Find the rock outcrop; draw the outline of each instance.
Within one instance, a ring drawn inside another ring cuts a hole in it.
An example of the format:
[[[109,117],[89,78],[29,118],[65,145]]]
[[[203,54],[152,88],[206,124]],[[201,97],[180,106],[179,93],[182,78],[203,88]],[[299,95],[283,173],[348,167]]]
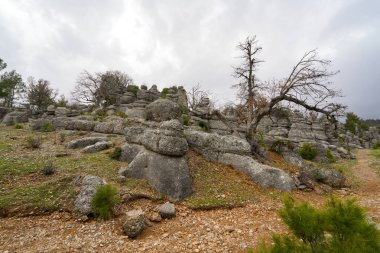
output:
[[[145,117],[147,120],[151,120],[159,122],[175,119],[179,119],[181,117],[182,113],[180,106],[176,103],[168,99],[158,99],[147,106],[145,110]]]
[[[28,122],[29,118],[29,113],[26,111],[12,111],[14,112],[9,112],[9,113],[5,115],[1,123],[7,125],[7,126],[14,125],[20,123],[24,123]]]
[[[94,211],[91,202],[92,204],[92,199],[96,192],[98,187],[105,184],[106,182],[102,179],[96,176],[90,175],[88,175],[83,178],[81,186],[80,192],[75,201],[75,203],[74,210],[80,212],[81,214],[88,215],[93,214]]]

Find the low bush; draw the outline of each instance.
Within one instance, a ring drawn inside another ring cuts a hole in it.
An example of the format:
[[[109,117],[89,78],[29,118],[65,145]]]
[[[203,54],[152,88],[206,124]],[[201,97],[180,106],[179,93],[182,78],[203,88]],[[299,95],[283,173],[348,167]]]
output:
[[[330,163],[334,163],[336,160],[336,159],[331,150],[329,149],[327,149],[326,152],[326,156],[327,158]]]
[[[24,128],[23,125],[19,124],[15,124],[14,127],[16,129],[23,129]]]
[[[131,92],[135,94],[136,95],[139,90],[139,87],[136,85],[128,85],[126,90],[128,91],[126,92]]]
[[[103,219],[108,219],[112,218],[113,214],[113,210],[114,206],[120,203],[120,198],[119,198],[117,189],[114,186],[107,184],[98,187],[96,192],[92,200],[92,205],[94,209],[95,215],[97,217],[99,217]]]
[[[26,147],[30,148],[37,149],[41,147],[42,141],[40,137],[38,136],[29,136],[26,140]]]
[[[354,200],[340,200],[332,198],[327,202],[323,208],[317,209],[305,202],[297,204],[291,197],[286,197],[283,201],[285,207],[280,212],[280,216],[292,233],[292,235],[273,235],[273,245],[261,243],[255,252],[268,253],[292,252],[307,253],[315,253],[324,252],[328,253],[343,252],[359,252],[363,253],[368,252],[380,252],[380,235],[375,226],[375,224],[368,221],[364,211]]]
[[[125,113],[120,111],[116,111],[118,112],[114,112],[113,115],[116,116],[123,118],[126,118],[127,117]]]
[[[380,141],[379,141],[375,143],[372,147],[372,149],[380,149]]]
[[[189,124],[190,119],[189,115],[183,114],[182,117],[182,121],[183,125],[184,125],[188,126]]]
[[[205,132],[209,130],[209,126],[207,122],[201,121],[199,121],[198,124],[201,129],[201,130]]]
[[[120,147],[115,147],[109,155],[111,159],[118,160],[120,159],[122,150]]]
[[[49,176],[55,174],[57,169],[56,168],[52,161],[48,161],[43,168],[41,172],[42,172],[43,175]]]
[[[53,125],[50,123],[46,123],[41,126],[41,131],[44,132],[51,132],[55,130]]]
[[[314,149],[310,143],[304,143],[302,147],[300,148],[299,149],[299,153],[303,159],[308,160],[312,160],[316,157],[317,153],[317,150],[315,148]]]
[[[148,89],[147,85],[141,85],[140,88],[142,90],[147,90]]]

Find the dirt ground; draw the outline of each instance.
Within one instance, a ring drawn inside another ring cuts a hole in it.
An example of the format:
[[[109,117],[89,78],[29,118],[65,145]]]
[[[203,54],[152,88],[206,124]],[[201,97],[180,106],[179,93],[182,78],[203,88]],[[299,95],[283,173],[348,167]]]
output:
[[[262,194],[257,201],[238,208],[201,211],[191,210],[182,205],[177,205],[177,217],[152,224],[144,230],[143,234],[136,239],[132,240],[122,234],[120,228],[122,221],[121,217],[108,221],[80,221],[69,213],[59,212],[44,216],[16,217],[0,219],[0,252],[139,252],[246,252],[247,247],[255,247],[260,239],[270,239],[272,233],[286,233],[286,230],[277,213],[281,206],[280,198],[281,194],[272,191],[267,194]],[[352,171],[360,183],[358,187],[351,191],[333,191],[337,195],[343,197],[356,197],[361,205],[366,208],[374,221],[380,223],[380,177],[373,172],[369,166],[368,150],[359,150],[357,155],[358,163]],[[318,205],[322,204],[327,197],[316,194],[297,191],[291,194],[297,199],[306,200]],[[139,200],[129,204],[128,209],[140,207],[147,212],[158,205],[147,200]]]

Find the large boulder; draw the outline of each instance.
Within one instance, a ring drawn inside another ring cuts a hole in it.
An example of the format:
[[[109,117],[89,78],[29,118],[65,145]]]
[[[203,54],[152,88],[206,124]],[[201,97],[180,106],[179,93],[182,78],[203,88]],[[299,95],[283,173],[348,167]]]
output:
[[[219,155],[218,162],[229,165],[238,170],[250,176],[253,181],[259,185],[265,188],[272,188],[281,190],[286,191],[291,191],[295,187],[293,179],[286,173],[280,169],[261,164],[259,163],[251,157],[228,153],[223,154]]]
[[[160,154],[172,156],[184,156],[188,149],[188,145],[186,140],[183,134],[183,126],[179,121],[175,119],[175,120],[166,121],[160,124],[159,129],[155,130],[146,130],[141,137],[141,143],[146,148]]]
[[[2,121],[2,124],[9,125],[7,126],[14,125],[20,123],[24,123],[28,122],[29,117],[29,113],[26,111],[14,111],[5,115]]]
[[[66,107],[57,107],[55,110],[55,116],[58,117],[66,117],[68,115],[69,111]]]
[[[181,200],[188,196],[192,193],[192,187],[189,169],[187,165],[187,160],[183,157],[173,157],[162,155],[145,149],[139,153],[128,166],[127,168],[123,168],[118,172],[123,176],[135,178],[146,179],[152,187],[161,193],[177,200]]]
[[[67,148],[72,149],[83,148],[94,144],[98,142],[108,141],[106,137],[86,137],[84,138],[78,139],[70,141],[66,146]]]
[[[222,136],[218,134],[214,133],[210,134],[205,132],[192,130],[189,129],[184,131],[185,136],[189,146],[196,151],[202,154],[206,159],[214,161],[218,159],[219,154],[225,153],[229,153],[241,155],[250,155],[250,146],[248,142],[244,139],[234,136]]]
[[[109,133],[109,134],[113,133],[116,123],[117,122],[100,122],[96,124],[94,128],[94,132],[105,133]]]
[[[167,99],[159,99],[149,104],[145,109],[145,116],[147,120],[151,120],[161,122],[161,121],[165,121],[173,119],[178,119],[181,117],[182,113],[180,106],[176,103]]]
[[[135,144],[125,143],[121,148],[121,154],[119,160],[122,161],[127,162],[129,163],[133,161],[133,160],[137,155],[137,154],[143,150],[144,150],[144,147],[140,145]]]
[[[95,153],[109,148],[113,146],[113,143],[109,141],[99,141],[101,142],[97,142],[94,144],[86,147],[81,150],[82,153]]]
[[[49,125],[49,124],[53,126],[54,127],[53,123],[52,125],[52,120],[48,118],[38,118],[40,119],[31,120],[30,123],[30,129],[34,131],[43,130],[44,127]]]
[[[333,169],[320,168],[306,167],[302,173],[301,171],[301,176],[310,178],[314,181],[329,185],[329,186],[337,188],[344,187],[345,185],[345,177],[339,172]]]
[[[99,177],[91,175],[88,175],[83,178],[81,187],[80,192],[75,201],[75,203],[74,210],[79,212],[85,215],[93,214],[94,211],[92,205],[92,200],[96,192],[98,187],[106,183],[106,182]]]
[[[95,126],[95,122],[93,121],[83,120],[73,119],[75,120],[66,121],[65,128],[65,129],[70,130],[88,131],[93,131],[93,130]]]
[[[134,238],[138,236],[143,230],[145,227],[145,217],[144,212],[140,209],[136,209],[130,211],[126,213],[126,219],[122,226],[122,230],[124,234],[128,236],[130,238]]]

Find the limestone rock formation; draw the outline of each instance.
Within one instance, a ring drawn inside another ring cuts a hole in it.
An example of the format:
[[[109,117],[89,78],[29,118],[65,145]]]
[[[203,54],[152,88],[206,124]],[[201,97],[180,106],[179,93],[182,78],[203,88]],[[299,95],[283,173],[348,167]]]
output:
[[[113,146],[113,143],[109,141],[99,141],[101,142],[96,142],[95,144],[84,147],[81,151],[83,153],[95,153],[109,148]]]
[[[93,214],[94,211],[91,202],[92,204],[92,199],[95,194],[98,187],[106,183],[105,181],[98,177],[93,175],[88,175],[83,178],[81,187],[80,192],[75,201],[75,203],[74,210],[79,212],[85,215]]]
[[[29,113],[26,111],[12,111],[14,112],[9,112],[9,113],[5,115],[2,121],[2,124],[4,124],[8,126],[13,125],[20,123],[24,123],[28,122],[29,117]]]
[[[167,99],[158,99],[147,106],[145,110],[145,116],[147,120],[151,120],[159,122],[165,121],[173,119],[178,119],[181,117],[182,113],[180,106],[176,103]]]
[[[70,149],[83,148],[94,144],[98,142],[102,142],[107,141],[107,138],[105,137],[86,137],[84,138],[78,139],[70,141],[66,146],[66,147]]]

